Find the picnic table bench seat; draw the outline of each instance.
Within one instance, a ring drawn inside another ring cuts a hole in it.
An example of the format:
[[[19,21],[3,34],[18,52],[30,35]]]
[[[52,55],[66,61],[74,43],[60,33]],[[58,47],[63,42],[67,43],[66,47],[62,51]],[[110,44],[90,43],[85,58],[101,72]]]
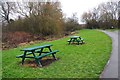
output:
[[[40,58],[47,56],[47,55],[50,55],[50,54],[55,54],[56,52],[60,52],[58,50],[55,50],[51,52],[43,52],[46,53],[46,54],[41,55],[37,57],[36,58],[40,59]],[[16,56],[16,58],[22,58],[25,55],[23,54]],[[27,54],[26,55],[29,55],[32,54],[32,52],[30,52]],[[31,58],[34,58],[34,57],[31,57]],[[30,57],[30,56],[29,57]],[[26,57],[27,58],[27,57]]]
[[[67,42],[71,42],[71,40],[67,40]]]
[[[54,50],[54,51],[46,53],[46,54],[41,55],[35,58],[40,59],[48,55],[52,54],[56,54],[56,52],[60,52],[58,50]]]
[[[25,54],[21,54],[21,55],[16,56],[16,58],[22,58],[24,55]],[[36,50],[35,53],[40,53],[40,50]],[[26,55],[28,55],[32,54],[32,52],[28,52]]]
[[[21,55],[16,56],[16,58],[22,58],[24,55],[25,54],[21,54]],[[32,54],[32,52],[28,52],[26,55],[28,55]]]

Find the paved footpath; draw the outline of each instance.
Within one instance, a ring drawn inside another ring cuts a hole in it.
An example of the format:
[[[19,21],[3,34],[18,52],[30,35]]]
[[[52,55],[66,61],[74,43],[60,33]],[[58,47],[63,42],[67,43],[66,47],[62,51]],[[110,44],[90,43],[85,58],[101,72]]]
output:
[[[101,78],[118,78],[118,31],[113,32],[105,31],[102,30],[102,32],[103,32],[109,36],[111,37],[112,41],[112,49],[111,56],[103,71],[100,77]]]

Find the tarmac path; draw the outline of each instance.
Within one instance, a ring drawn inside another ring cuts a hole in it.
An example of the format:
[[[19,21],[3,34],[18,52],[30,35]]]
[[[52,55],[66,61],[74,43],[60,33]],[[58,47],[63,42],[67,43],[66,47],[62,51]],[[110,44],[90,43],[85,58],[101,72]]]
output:
[[[102,30],[102,32],[103,32],[109,36],[111,37],[112,41],[112,50],[110,58],[103,71],[100,77],[101,78],[118,78],[118,33],[120,32],[116,31],[112,32]],[[119,33],[119,35],[120,35],[120,34]]]

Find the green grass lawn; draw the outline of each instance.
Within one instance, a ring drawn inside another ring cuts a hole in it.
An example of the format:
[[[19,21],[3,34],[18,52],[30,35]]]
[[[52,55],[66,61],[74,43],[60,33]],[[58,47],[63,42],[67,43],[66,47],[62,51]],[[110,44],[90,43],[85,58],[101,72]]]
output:
[[[21,54],[20,48],[21,49],[26,47],[21,47],[13,49],[8,50],[4,50],[2,53],[2,67],[3,71],[2,76],[4,78],[99,78],[100,75],[103,69],[109,58],[112,46],[111,43],[112,43],[110,38],[105,34],[97,30],[80,30],[78,34],[75,34],[83,37],[85,41],[85,44],[81,45],[68,45],[67,41],[69,38],[69,37],[58,39],[60,40],[56,40],[47,42],[42,42],[37,44],[25,46],[27,47],[31,47],[40,45],[45,44],[53,44],[52,49],[55,50],[59,50],[59,52],[57,52],[56,57],[60,59],[52,63],[45,67],[41,68],[37,67],[37,68],[25,66],[21,66],[19,63],[21,62],[21,59],[16,58],[16,54],[17,55]]]

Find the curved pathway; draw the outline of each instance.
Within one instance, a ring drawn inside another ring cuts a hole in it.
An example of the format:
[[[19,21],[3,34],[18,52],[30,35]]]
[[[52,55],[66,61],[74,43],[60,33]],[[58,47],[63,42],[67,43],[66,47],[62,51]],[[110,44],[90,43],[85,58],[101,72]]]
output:
[[[105,31],[102,30],[102,32],[104,32],[106,34],[111,37],[112,41],[112,49],[111,56],[109,60],[102,73],[100,77],[101,78],[118,78],[118,31],[113,32]]]

